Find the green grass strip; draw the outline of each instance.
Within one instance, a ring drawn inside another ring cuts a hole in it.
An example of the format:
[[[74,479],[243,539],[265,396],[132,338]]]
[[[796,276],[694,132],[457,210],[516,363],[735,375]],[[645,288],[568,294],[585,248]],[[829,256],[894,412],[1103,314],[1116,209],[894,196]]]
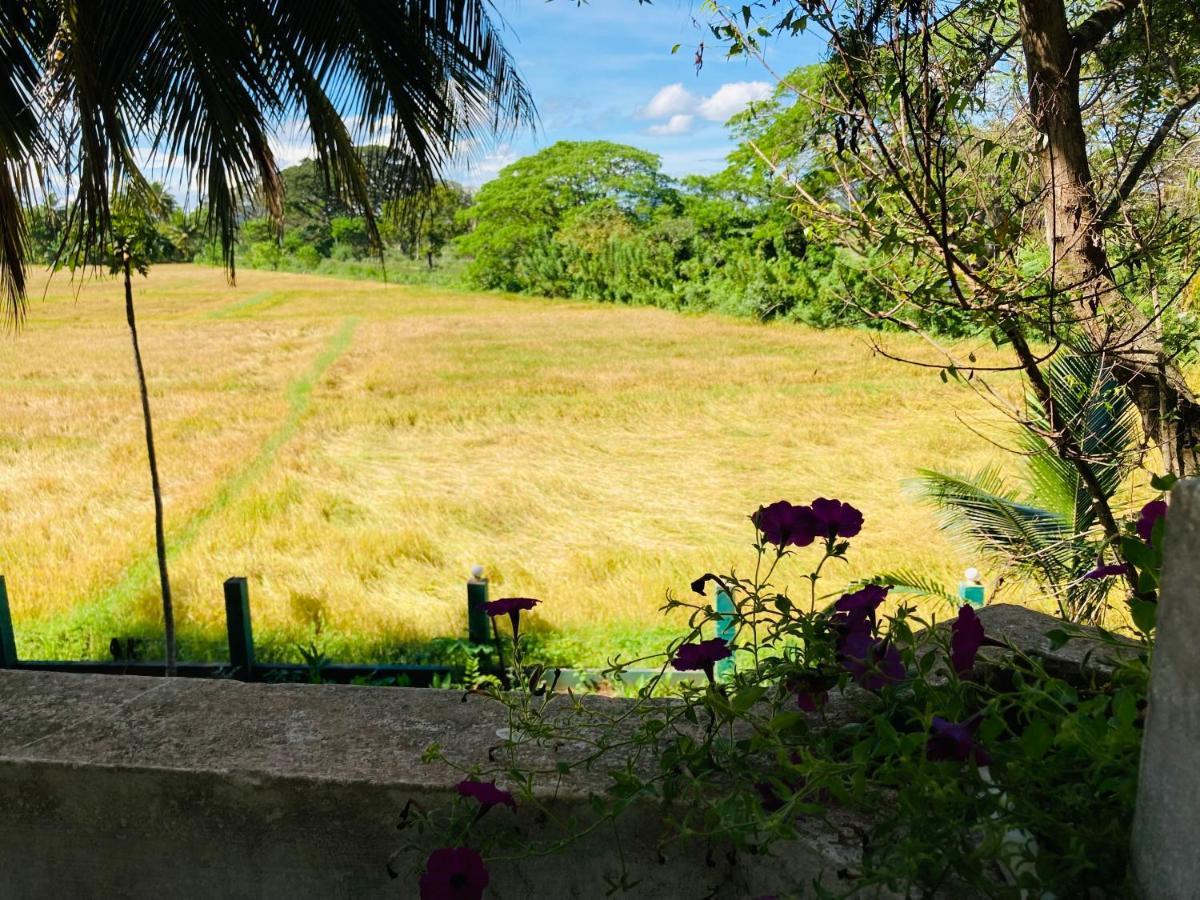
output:
[[[313,389],[326,372],[349,347],[360,320],[356,316],[343,319],[340,327],[306,373],[289,384],[286,392],[288,411],[278,428],[269,436],[253,459],[222,485],[209,503],[191,515],[185,523],[168,534],[167,544],[168,557],[175,555],[193,542],[207,523],[269,468],[281,447],[297,433],[304,415],[310,406]],[[157,579],[157,556],[152,550],[138,557],[125,568],[120,578],[97,597],[80,605],[71,613],[47,623],[41,628],[34,625],[28,643],[52,646],[58,652],[89,652],[90,636],[78,633],[99,630],[101,626],[118,622],[121,606],[129,604],[138,592]]]
[[[284,302],[286,298],[281,292],[272,290],[258,292],[243,299],[209,312],[204,317],[208,319],[249,318],[258,313],[279,305]]]

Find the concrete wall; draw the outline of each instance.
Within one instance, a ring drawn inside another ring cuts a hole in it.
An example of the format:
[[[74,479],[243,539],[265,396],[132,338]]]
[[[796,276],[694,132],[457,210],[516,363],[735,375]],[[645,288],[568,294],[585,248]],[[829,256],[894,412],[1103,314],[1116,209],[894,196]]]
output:
[[[451,692],[390,688],[251,684],[199,680],[0,672],[0,898],[151,897],[191,898],[414,897],[419,858],[400,859],[401,878],[391,880],[386,865],[403,840],[395,827],[409,798],[432,805],[447,801],[459,776],[450,769],[422,764],[419,756],[430,743],[440,743],[457,762],[483,762],[503,723],[492,703]],[[642,884],[630,897],[757,897],[818,878],[837,884],[837,870],[853,865],[853,830],[819,832],[787,852],[785,864],[743,865],[700,846],[657,857],[658,819],[650,809],[623,828],[623,848]],[[610,831],[550,858],[493,866],[492,898],[603,898],[606,875],[616,875],[616,847]],[[563,814],[583,812],[587,792],[604,784],[602,778],[569,782],[558,801]],[[532,818],[497,809],[483,822],[537,830]]]
[[[442,691],[368,687],[246,684],[230,681],[52,674],[0,670],[0,900],[31,898],[414,898],[422,858],[399,858],[400,879],[390,879],[386,865],[404,838],[395,828],[409,799],[431,806],[448,802],[460,775],[449,767],[423,764],[421,754],[436,742],[460,765],[484,763],[504,724],[499,706],[483,698]],[[847,816],[806,830],[804,841],[780,850],[774,859],[731,857],[722,847],[674,847],[660,858],[658,811],[646,808],[624,822],[620,845],[639,887],[623,898],[752,898],[798,890],[818,879],[831,890],[845,890],[856,866],[861,823]],[[616,838],[607,829],[568,851],[536,860],[495,863],[489,898],[604,898],[607,877],[618,873]],[[1083,641],[1051,652],[1044,635],[1056,621],[1025,610],[1000,606],[982,611],[988,634],[1045,655],[1049,664],[1077,668],[1090,648]],[[605,788],[607,776],[572,777],[556,795],[560,815],[586,815],[588,793]],[[533,816],[500,809],[482,820],[491,827],[516,827],[533,836],[546,836]],[[618,707],[627,701],[595,699]]]

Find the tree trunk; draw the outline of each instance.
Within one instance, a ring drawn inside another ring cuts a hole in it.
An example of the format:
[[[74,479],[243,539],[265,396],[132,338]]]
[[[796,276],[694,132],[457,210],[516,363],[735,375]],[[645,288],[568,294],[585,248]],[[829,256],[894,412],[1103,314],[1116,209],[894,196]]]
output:
[[[176,645],[174,613],[167,567],[163,506],[146,378],[140,348],[133,301],[130,256],[126,250],[123,254],[124,284],[127,322],[130,331],[141,401],[155,512],[155,527],[156,549],[162,599],[166,648],[166,674],[173,677],[176,673]]]
[[[1164,353],[1157,327],[1120,291],[1105,248],[1104,233],[1088,158],[1080,101],[1080,59],[1083,52],[1072,36],[1063,0],[1020,0],[1021,37],[1027,69],[1029,110],[1038,133],[1044,195],[1043,209],[1047,243],[1053,263],[1052,281],[1055,295],[1066,299],[1066,308],[1050,310],[1051,325],[1074,323],[1080,327],[1092,351],[1103,355],[1139,410],[1147,437],[1162,449],[1164,465],[1176,475],[1200,472],[1200,407],[1177,366]]]

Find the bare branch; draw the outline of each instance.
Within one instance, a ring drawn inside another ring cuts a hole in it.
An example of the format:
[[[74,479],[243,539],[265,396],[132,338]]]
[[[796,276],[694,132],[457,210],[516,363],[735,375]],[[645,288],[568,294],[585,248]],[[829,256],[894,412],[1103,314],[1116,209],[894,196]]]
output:
[[[1182,117],[1200,102],[1200,82],[1191,91],[1181,95],[1165,116],[1141,154],[1131,166],[1116,192],[1103,211],[1100,217],[1102,223],[1108,223],[1136,188],[1143,174]]]

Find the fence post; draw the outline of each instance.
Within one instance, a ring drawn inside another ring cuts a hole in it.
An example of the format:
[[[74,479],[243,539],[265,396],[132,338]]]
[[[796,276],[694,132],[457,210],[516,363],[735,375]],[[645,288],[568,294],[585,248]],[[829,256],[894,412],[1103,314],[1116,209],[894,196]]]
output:
[[[718,582],[714,600],[714,607],[719,617],[717,622],[716,635],[727,644],[731,643],[736,635],[736,609],[731,596],[726,587]],[[717,675],[721,677],[727,677],[733,670],[733,658],[727,658],[718,662],[716,668]]]
[[[488,601],[488,581],[483,576],[483,569],[479,565],[472,568],[472,577],[467,583],[467,597],[468,629],[469,641],[474,644],[482,645],[490,643],[489,618],[486,611],[486,605]]]
[[[233,577],[224,582],[224,592],[230,661],[234,669],[234,677],[244,681],[249,681],[254,679],[255,655],[247,582],[244,577]]]
[[[18,661],[14,633],[12,625],[5,579],[3,575],[0,575],[0,668],[10,668],[15,667]]]

